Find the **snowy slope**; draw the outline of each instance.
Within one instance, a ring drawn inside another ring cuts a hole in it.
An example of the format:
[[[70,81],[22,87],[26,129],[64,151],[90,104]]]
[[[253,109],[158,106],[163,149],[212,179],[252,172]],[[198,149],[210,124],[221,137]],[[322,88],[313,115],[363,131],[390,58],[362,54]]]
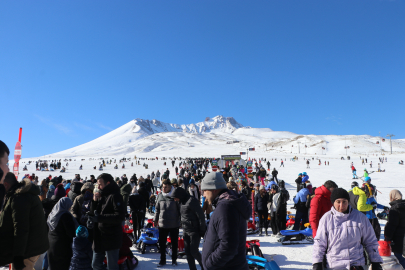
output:
[[[367,135],[349,135],[345,136],[329,135],[301,135],[285,131],[274,131],[268,128],[257,128],[245,127],[231,117],[216,116],[212,118],[207,117],[205,121],[194,124],[182,125],[167,123],[155,120],[136,119],[94,140],[84,144],[49,156],[56,157],[65,156],[63,157],[114,155],[128,155],[144,153],[166,152],[167,155],[181,151],[188,153],[192,156],[200,156],[213,147],[220,152],[235,154],[246,151],[248,147],[255,147],[257,151],[288,154],[335,155],[349,155],[386,152],[390,150],[389,140],[375,144],[380,138]],[[393,140],[393,152],[398,153],[405,153],[405,140]],[[345,146],[349,147],[346,152]]]

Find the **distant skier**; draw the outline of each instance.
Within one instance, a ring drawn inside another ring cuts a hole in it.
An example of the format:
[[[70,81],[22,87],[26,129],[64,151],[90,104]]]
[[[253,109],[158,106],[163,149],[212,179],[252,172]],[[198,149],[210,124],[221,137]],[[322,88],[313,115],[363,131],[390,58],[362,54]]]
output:
[[[310,162],[308,158],[306,162],[307,166],[307,170],[308,169],[310,168]]]
[[[372,161],[370,161],[370,168],[372,168]]]
[[[282,159],[281,161],[281,163],[280,167],[284,167],[284,163]]]

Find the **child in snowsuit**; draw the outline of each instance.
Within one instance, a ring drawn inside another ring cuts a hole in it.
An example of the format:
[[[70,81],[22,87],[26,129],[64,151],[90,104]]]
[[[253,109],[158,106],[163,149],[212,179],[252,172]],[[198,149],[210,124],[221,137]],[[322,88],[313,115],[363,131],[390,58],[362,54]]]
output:
[[[76,231],[76,236],[73,240],[72,248],[73,254],[70,265],[69,270],[92,270],[92,262],[93,256],[92,243],[88,239],[89,234],[87,228],[81,225],[79,225]]]

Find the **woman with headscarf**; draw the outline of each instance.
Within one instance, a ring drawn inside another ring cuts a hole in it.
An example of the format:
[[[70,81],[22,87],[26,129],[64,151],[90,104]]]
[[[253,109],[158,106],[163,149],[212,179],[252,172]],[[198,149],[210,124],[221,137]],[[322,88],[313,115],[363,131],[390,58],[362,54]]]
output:
[[[68,198],[63,196],[54,207],[48,217],[47,222],[49,229],[48,235],[49,243],[48,257],[49,267],[52,270],[68,270],[69,268],[72,256],[72,245],[73,239],[76,235],[76,229],[78,226],[77,222],[70,212],[73,202]]]
[[[402,199],[402,195],[400,191],[395,189],[389,193],[391,209],[390,209],[388,217],[388,221],[385,227],[384,236],[386,241],[390,241],[394,244],[391,247],[394,254],[399,261],[401,265],[405,268],[405,259],[402,255],[403,251],[403,245],[405,233],[405,200]]]

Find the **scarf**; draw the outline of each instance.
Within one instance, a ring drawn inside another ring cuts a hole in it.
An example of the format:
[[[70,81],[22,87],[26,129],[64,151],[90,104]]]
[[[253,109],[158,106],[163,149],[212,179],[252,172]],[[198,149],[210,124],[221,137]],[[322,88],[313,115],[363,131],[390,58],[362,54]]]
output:
[[[402,200],[402,194],[399,190],[395,189],[394,189],[392,190],[391,190],[389,194],[390,200],[390,202],[392,202],[396,200]]]

